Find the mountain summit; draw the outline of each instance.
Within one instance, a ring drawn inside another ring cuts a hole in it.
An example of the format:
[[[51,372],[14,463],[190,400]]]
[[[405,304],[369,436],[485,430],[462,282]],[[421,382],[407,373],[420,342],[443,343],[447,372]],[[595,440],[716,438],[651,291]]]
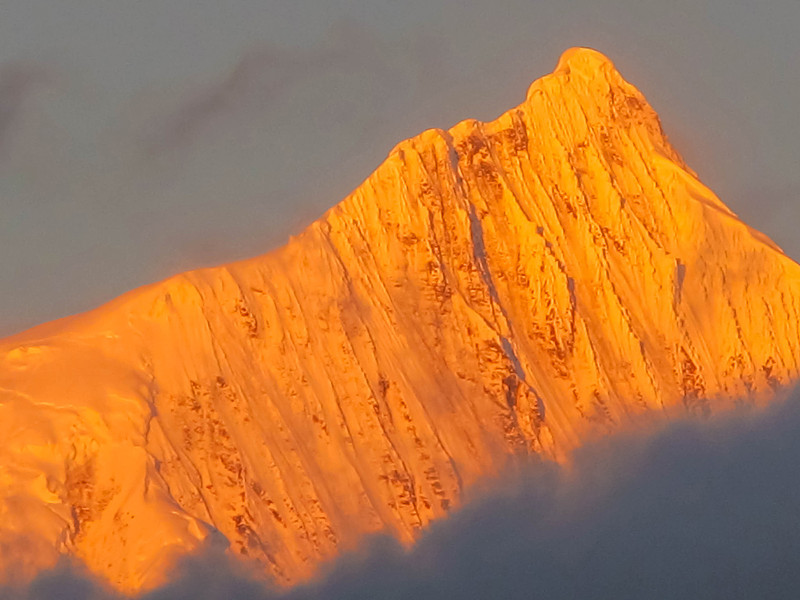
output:
[[[596,50],[571,49],[561,59],[555,72],[533,83],[524,102],[489,124],[467,119],[449,130],[430,130],[400,144],[363,184],[286,246],[259,258],[187,273],[129,293],[99,309],[39,327],[0,342],[0,565],[7,578],[49,567],[63,554],[72,554],[123,591],[139,590],[160,583],[174,558],[197,548],[220,531],[234,553],[258,562],[275,580],[288,584],[309,576],[318,563],[355,544],[366,533],[385,530],[408,542],[426,525],[458,505],[465,488],[522,456],[536,455],[559,460],[587,439],[648,419],[712,413],[738,401],[764,402],[797,377],[800,354],[800,268],[763,235],[749,228],[703,185],[672,148],[647,100]]]

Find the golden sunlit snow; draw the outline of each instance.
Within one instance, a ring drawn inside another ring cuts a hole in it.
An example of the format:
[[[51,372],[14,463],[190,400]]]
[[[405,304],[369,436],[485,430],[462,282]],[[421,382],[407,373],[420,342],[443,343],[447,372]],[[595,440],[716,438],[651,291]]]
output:
[[[0,343],[0,570],[8,580],[52,565],[63,552],[74,555],[122,590],[138,590],[162,582],[174,557],[196,548],[216,529],[228,538],[231,552],[254,560],[281,583],[294,583],[367,533],[385,529],[405,541],[458,504],[465,488],[521,455],[538,454],[558,459],[590,437],[651,417],[714,413],[739,398],[762,402],[799,375],[800,268],[764,236],[745,225],[695,177],[668,143],[652,108],[602,54],[575,48],[564,54],[555,72],[532,84],[524,103],[490,123],[463,121],[449,131],[431,130],[400,144],[362,186],[280,250],[252,260],[183,274],[135,291],[87,314],[44,325]]]

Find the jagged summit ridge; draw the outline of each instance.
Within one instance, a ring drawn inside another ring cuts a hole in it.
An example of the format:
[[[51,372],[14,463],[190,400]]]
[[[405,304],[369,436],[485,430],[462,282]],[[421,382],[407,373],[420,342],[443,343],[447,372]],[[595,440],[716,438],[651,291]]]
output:
[[[764,401],[798,376],[800,268],[765,238],[739,221],[690,171],[669,144],[650,105],[601,55],[585,48],[567,51],[554,72],[533,84],[524,103],[491,122],[465,121],[448,130],[429,130],[399,145],[362,185],[281,250],[251,260],[183,274],[133,292],[95,311],[0,341],[0,567],[11,573],[46,568],[62,553],[74,554],[122,589],[137,590],[159,582],[174,557],[198,547],[216,530],[227,538],[232,553],[256,562],[278,581],[291,584],[309,575],[320,561],[350,547],[366,533],[384,529],[410,543],[422,528],[458,504],[471,483],[526,455],[561,458],[587,438],[645,419],[718,411],[732,398]]]

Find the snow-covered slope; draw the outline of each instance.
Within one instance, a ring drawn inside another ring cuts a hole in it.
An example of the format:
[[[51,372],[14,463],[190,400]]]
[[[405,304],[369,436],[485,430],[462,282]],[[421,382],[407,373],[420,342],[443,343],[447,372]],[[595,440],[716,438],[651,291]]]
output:
[[[228,539],[232,553],[256,560],[280,582],[293,583],[368,532],[386,529],[405,541],[458,504],[464,488],[521,456],[537,454],[560,459],[587,437],[656,416],[714,412],[736,398],[769,399],[778,387],[797,379],[800,354],[800,268],[764,236],[746,226],[703,185],[670,146],[650,105],[598,52],[576,48],[565,53],[553,74],[534,82],[524,103],[490,123],[464,121],[449,131],[431,130],[400,144],[358,189],[282,249],[252,260],[183,274],[133,292],[87,314],[45,325],[0,342],[0,566],[6,578],[33,573],[69,552],[125,591],[158,584],[175,556],[192,550],[219,531]]]

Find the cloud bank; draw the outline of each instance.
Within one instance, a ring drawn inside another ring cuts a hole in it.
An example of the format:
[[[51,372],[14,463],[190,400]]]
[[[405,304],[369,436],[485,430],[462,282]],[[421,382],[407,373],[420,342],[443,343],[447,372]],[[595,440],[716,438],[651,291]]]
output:
[[[186,561],[172,583],[142,597],[146,600],[211,600],[233,598],[252,600],[460,599],[601,598],[793,598],[800,585],[800,423],[800,394],[793,397],[764,411],[751,410],[710,420],[676,422],[646,433],[619,435],[581,449],[569,469],[543,464],[525,466],[494,485],[448,519],[434,524],[410,552],[385,536],[371,539],[360,552],[347,555],[327,567],[316,581],[285,592],[268,589],[240,567],[213,553]],[[117,597],[69,565],[40,576],[26,589],[0,591],[0,598],[34,600],[49,598],[108,600]]]

